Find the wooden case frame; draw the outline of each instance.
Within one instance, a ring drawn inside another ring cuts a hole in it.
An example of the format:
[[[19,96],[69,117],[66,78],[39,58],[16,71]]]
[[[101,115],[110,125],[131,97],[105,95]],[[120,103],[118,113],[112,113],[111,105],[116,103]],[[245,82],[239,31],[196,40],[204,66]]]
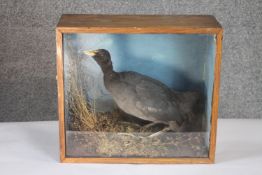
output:
[[[220,76],[220,70],[222,46],[223,30],[221,26],[213,16],[205,15],[185,15],[171,16],[149,15],[69,15],[62,15],[62,16],[56,28],[57,61],[57,76],[58,98],[59,131],[60,145],[60,162],[89,163],[158,163],[166,164],[171,163],[214,163],[215,158],[216,138],[219,96]],[[64,93],[63,62],[63,33],[99,33],[132,34],[141,34],[145,33],[158,34],[170,33],[168,34],[214,34],[216,37],[216,52],[214,76],[213,94],[212,103],[211,121],[209,155],[207,158],[78,158],[66,157],[65,138]]]

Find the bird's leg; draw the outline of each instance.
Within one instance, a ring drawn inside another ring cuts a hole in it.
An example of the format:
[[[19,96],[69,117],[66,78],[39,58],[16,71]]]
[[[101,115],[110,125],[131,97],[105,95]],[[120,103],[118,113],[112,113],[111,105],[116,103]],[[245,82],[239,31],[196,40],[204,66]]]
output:
[[[168,124],[169,126],[168,127],[171,131],[175,131],[176,132],[177,130],[178,132],[180,127],[176,121],[169,121]]]
[[[148,136],[148,138],[152,138],[163,134],[167,132],[168,131],[170,131],[170,128],[168,127],[166,127],[160,131],[154,133]]]
[[[159,131],[148,136],[150,138],[152,138],[163,134],[168,131],[172,131],[177,132],[182,130],[183,128],[183,123],[180,127],[179,124],[175,121],[169,121],[168,123],[168,127],[166,127],[160,131]]]
[[[166,122],[160,121],[155,121],[153,122],[148,124],[142,127],[141,131],[145,131],[149,128],[157,124],[159,124],[170,125]]]

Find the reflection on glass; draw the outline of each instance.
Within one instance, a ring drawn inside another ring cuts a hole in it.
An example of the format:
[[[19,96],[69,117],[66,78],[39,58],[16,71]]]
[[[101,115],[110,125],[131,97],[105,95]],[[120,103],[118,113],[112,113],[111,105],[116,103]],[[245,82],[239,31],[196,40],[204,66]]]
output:
[[[66,155],[70,157],[208,157],[211,108],[215,51],[215,36],[200,34],[189,35],[169,34],[63,34],[64,63],[66,138]]]

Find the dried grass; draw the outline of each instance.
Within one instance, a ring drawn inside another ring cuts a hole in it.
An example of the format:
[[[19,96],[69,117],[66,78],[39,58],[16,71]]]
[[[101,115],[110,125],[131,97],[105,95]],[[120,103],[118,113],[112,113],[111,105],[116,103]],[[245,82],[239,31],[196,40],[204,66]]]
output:
[[[70,129],[78,131],[85,131],[108,132],[135,132],[140,131],[140,126],[136,124],[129,122],[121,121],[121,116],[123,113],[118,109],[113,110],[115,111],[109,112],[96,112],[95,108],[96,102],[94,99],[93,103],[93,108],[91,104],[87,99],[85,93],[83,92],[83,88],[81,78],[82,78],[78,73],[78,69],[76,61],[72,60],[70,64],[69,84],[70,91],[68,93],[68,105],[70,113]]]

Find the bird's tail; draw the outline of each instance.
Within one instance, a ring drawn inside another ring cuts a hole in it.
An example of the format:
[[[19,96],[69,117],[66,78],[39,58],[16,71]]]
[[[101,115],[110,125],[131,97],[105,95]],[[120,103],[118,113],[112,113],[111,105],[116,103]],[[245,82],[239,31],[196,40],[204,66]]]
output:
[[[197,125],[201,125],[201,117],[204,110],[204,97],[200,92],[192,91],[183,92],[173,91],[175,100],[175,101],[179,102],[177,104],[180,112],[183,118],[184,122],[185,122],[190,125],[189,128],[191,128],[190,131],[192,129],[192,125],[194,125],[193,127],[201,128],[201,126],[197,126]]]
[[[192,91],[183,92],[173,91],[174,92],[175,100],[179,102],[179,106],[180,110],[184,113],[192,112],[196,113],[197,112],[202,108],[203,104],[203,96],[200,92]]]

